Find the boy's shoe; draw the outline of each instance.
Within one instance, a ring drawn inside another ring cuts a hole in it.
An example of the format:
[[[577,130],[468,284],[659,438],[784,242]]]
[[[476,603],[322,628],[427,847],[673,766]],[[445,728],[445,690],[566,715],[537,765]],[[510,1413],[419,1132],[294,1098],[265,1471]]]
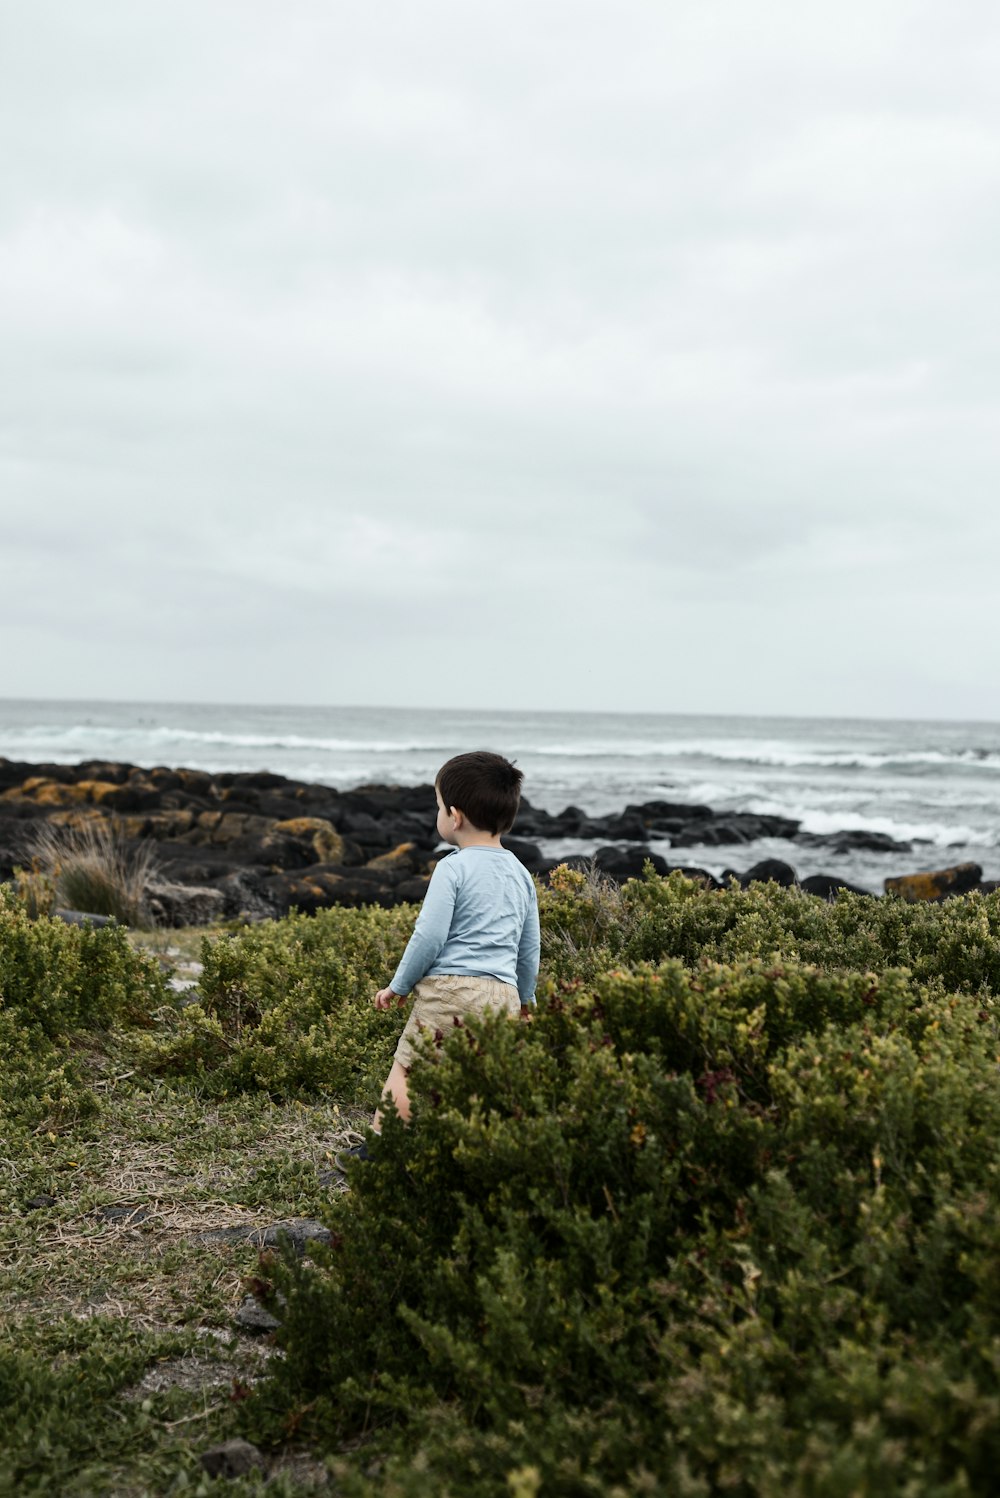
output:
[[[366,1141],[362,1141],[359,1145],[339,1151],[334,1155],[334,1163],[338,1171],[345,1175],[350,1164],[355,1161],[367,1161],[371,1158]]]

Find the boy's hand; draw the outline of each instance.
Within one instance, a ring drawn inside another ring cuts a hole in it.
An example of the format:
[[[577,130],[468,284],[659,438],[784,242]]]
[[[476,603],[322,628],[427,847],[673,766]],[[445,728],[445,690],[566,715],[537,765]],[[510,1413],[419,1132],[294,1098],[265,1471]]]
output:
[[[405,1002],[405,996],[397,995],[389,986],[377,992],[374,997],[373,1001],[375,1008],[383,1011],[391,1009],[394,998],[401,1007]]]
[[[520,1009],[521,1019],[529,1021],[533,1019],[535,1006],[522,1004]]]

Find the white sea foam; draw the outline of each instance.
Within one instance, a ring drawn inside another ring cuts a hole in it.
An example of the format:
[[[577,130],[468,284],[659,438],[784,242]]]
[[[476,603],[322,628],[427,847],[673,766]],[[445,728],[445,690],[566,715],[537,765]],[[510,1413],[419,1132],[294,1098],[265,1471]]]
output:
[[[259,708],[172,704],[0,703],[0,755],[20,760],[73,762],[95,757],[145,764],[187,765],[215,772],[263,769],[345,788],[365,782],[427,783],[445,758],[463,748],[490,746],[515,756],[526,775],[526,794],[533,804],[556,812],[571,802],[596,815],[619,811],[626,803],[657,799],[710,805],[718,811],[755,811],[790,816],[815,833],[857,828],[886,833],[900,840],[931,839],[929,847],[915,847],[912,863],[957,843],[983,864],[989,878],[1000,874],[1000,859],[981,858],[982,850],[1000,846],[1000,728],[994,725],[675,717],[651,715],[438,712],[380,709]],[[864,865],[852,855],[837,856],[836,870],[849,877]],[[870,854],[872,880],[886,855]],[[802,847],[793,861],[807,863],[812,855]],[[948,862],[964,855],[949,849]]]
[[[9,731],[3,734],[3,751],[8,758],[13,758],[18,747],[43,746],[54,752],[62,747],[77,752],[80,745],[86,745],[88,753],[93,753],[95,746],[116,747],[124,740],[147,743],[151,749],[172,744],[237,749],[264,749],[277,751],[326,751],[334,753],[369,754],[403,754],[432,752],[441,748],[439,744],[428,742],[327,737],[292,734],[275,735],[192,729],[162,725],[153,727],[138,725],[125,728],[106,725],[79,724],[65,729],[53,729],[46,726]]]
[[[974,844],[983,839],[983,831],[966,824],[952,824],[936,821],[907,821],[885,815],[846,814],[843,807],[829,810],[791,805],[781,808],[772,802],[751,801],[745,809],[763,815],[785,815],[799,821],[804,832],[827,834],[845,830],[859,830],[887,835],[898,841],[924,842],[943,847],[959,844]]]
[[[882,753],[813,752],[775,749],[761,751],[755,755],[713,753],[712,757],[742,759],[745,763],[780,768],[815,768],[879,770],[923,766],[937,768],[972,766],[990,771],[1000,771],[1000,753],[984,750],[888,752]]]
[[[778,769],[887,769],[968,767],[1000,773],[1000,747],[902,748],[815,747],[786,739],[704,736],[665,739],[638,734],[609,737],[589,737],[524,744],[523,757],[569,761],[582,760],[646,761],[671,760]],[[200,728],[187,724],[145,720],[137,714],[126,722],[77,721],[67,724],[36,722],[8,726],[0,735],[0,750],[11,758],[20,747],[56,751],[113,746],[125,739],[151,746],[188,745],[221,748],[389,755],[447,752],[450,747],[443,734],[425,737],[375,737],[365,735],[251,731],[217,726]],[[228,710],[219,707],[215,712],[224,720]]]
[[[816,750],[781,741],[692,740],[658,741],[633,739],[626,741],[603,740],[577,743],[534,744],[527,752],[543,758],[576,759],[626,759],[715,761],[767,768],[796,768],[877,770],[894,768],[968,766],[1000,773],[1000,749],[970,748],[946,751],[936,749],[868,751],[845,749]]]

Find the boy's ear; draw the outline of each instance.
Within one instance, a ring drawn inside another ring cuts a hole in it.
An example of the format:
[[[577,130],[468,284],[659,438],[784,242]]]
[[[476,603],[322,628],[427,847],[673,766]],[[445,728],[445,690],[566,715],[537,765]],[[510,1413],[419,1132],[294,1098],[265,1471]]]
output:
[[[457,808],[453,806],[449,808],[449,813],[455,823],[456,828],[461,826],[465,819],[463,813]]]

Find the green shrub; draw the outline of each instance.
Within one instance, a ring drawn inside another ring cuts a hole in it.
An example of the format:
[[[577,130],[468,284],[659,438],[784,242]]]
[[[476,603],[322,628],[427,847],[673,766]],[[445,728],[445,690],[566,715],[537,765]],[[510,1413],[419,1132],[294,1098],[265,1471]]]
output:
[[[791,960],[684,968],[679,961],[562,986],[532,1024],[469,1025],[425,1053],[413,1070],[414,1126],[390,1118],[374,1161],[354,1169],[351,1193],[330,1210],[333,1246],[317,1252],[320,1268],[285,1265],[284,1357],[253,1401],[251,1429],[273,1440],[296,1429],[332,1448],[368,1434],[364,1476],[347,1463],[343,1491],[410,1494],[589,1493],[878,1494],[991,1492],[1000,1455],[1000,1280],[1000,1082],[995,1001],[921,986],[905,973],[833,975]]]
[[[569,869],[557,871],[554,887],[539,896],[547,970],[553,977],[586,976],[613,962],[658,962],[674,956],[691,965],[706,957],[723,963],[778,953],[837,970],[877,970],[906,967],[922,982],[937,978],[949,989],[974,991],[981,986],[1000,992],[1000,893],[967,895],[938,904],[916,903],[844,892],[831,902],[768,883],[711,892],[678,873],[627,882],[620,891]],[[567,935],[576,951],[567,959]]]
[[[563,868],[539,895],[544,949],[539,994],[553,994],[561,981],[588,981],[617,963],[627,966],[677,957],[691,966],[706,958],[722,963],[777,954],[815,964],[831,972],[880,972],[906,966],[917,979],[964,991],[1000,987],[1000,896],[974,896],[926,907],[846,894],[833,903],[771,885],[711,892],[680,875],[632,881],[620,888],[596,875]],[[140,1038],[134,1053],[144,1073],[190,1077],[216,1091],[264,1089],[277,1098],[317,1092],[367,1106],[375,1101],[403,1022],[402,1013],[376,1014],[369,1002],[374,991],[388,982],[412,928],[415,909],[336,909],[264,923],[206,943],[198,1009],[165,1015],[158,1033]]]
[[[18,901],[32,919],[49,915],[57,902],[55,885],[44,860],[36,856],[32,859],[30,868],[15,867],[14,873],[15,877],[12,887]]]
[[[160,1027],[155,1034],[144,1033],[131,1037],[130,1052],[133,1063],[144,1075],[183,1076],[199,1082],[208,1081],[211,1088],[217,1085],[217,1074],[226,1064],[232,1049],[217,1018],[206,1014],[200,1003],[188,1003],[182,1008],[164,1008],[156,1015]]]
[[[79,1062],[67,1049],[67,1043],[80,1033],[106,1031],[116,1023],[147,1024],[150,1012],[165,999],[164,986],[155,961],[133,950],[122,927],[80,928],[45,918],[32,919],[24,905],[6,886],[0,888],[0,1120],[64,1122],[97,1109]]]
[[[585,870],[562,865],[552,871],[548,885],[538,885],[539,910],[544,956],[544,974],[555,979],[589,977],[614,963],[621,955],[631,935],[635,923],[627,890],[599,873],[595,867]]]
[[[145,1074],[187,1074],[216,1092],[261,1089],[280,1099],[306,1093],[333,1095],[345,1101],[375,1105],[405,1017],[398,1009],[388,1014],[374,1010],[371,997],[390,980],[414,924],[413,907],[391,909],[328,909],[313,916],[295,915],[204,942],[200,1003],[167,1016],[159,1034],[140,1038],[133,1053]]]
[[[176,1450],[157,1462],[157,1448],[163,1444],[163,1422],[169,1406],[164,1396],[143,1400],[122,1396],[156,1360],[189,1351],[193,1339],[180,1333],[140,1334],[125,1320],[95,1317],[81,1322],[25,1323],[9,1329],[0,1347],[0,1418],[5,1436],[0,1444],[0,1493],[35,1498],[57,1493],[85,1498],[95,1494],[140,1491],[122,1479],[123,1470],[144,1452],[162,1484],[156,1491],[172,1489],[182,1465],[196,1481],[199,1471],[193,1452],[184,1460]]]
[[[0,1010],[0,1133],[16,1124],[25,1127],[43,1123],[51,1129],[99,1113],[99,1099],[88,1084],[85,1070],[80,1061],[52,1042],[38,1030],[27,1026],[16,1012]]]
[[[7,886],[0,886],[0,1002],[6,1010],[18,1012],[24,1024],[38,1028],[51,1040],[65,1038],[77,1030],[103,1030],[118,1022],[145,1023],[153,1005],[162,1002],[166,994],[155,960],[134,950],[121,926],[79,927],[44,918],[33,920]]]
[[[351,1193],[330,1208],[333,1241],[310,1268],[283,1265],[285,1355],[248,1403],[247,1430],[270,1440],[310,1438],[339,1455],[338,1490],[349,1495],[731,1494],[813,1498],[991,1493],[1000,1456],[1000,970],[1000,902],[976,895],[929,907],[847,895],[830,904],[772,886],[709,893],[679,876],[614,885],[566,870],[541,895],[543,966],[537,1019],[461,1027],[414,1067],[415,1126],[389,1118],[375,1161],[354,1171]],[[279,1098],[328,1093],[347,1105],[373,1103],[404,1017],[373,1011],[371,995],[391,978],[416,911],[338,910],[256,926],[206,943],[198,1002],[169,1001],[154,962],[134,954],[121,927],[90,931],[29,918],[23,903],[0,890],[0,1131],[11,1142],[97,1106],[86,1077],[88,1047],[129,1044],[139,1069],[205,1092],[260,1088]],[[31,1391],[36,1390],[46,1474],[69,1469],[72,1433],[93,1406],[95,1438],[113,1452],[147,1430],[120,1422],[111,1397],[128,1370],[76,1355],[105,1334],[91,1322],[48,1370],[30,1346],[0,1350],[0,1406],[18,1438],[0,1457],[0,1484],[32,1492]],[[115,1485],[87,1431],[80,1491]]]

